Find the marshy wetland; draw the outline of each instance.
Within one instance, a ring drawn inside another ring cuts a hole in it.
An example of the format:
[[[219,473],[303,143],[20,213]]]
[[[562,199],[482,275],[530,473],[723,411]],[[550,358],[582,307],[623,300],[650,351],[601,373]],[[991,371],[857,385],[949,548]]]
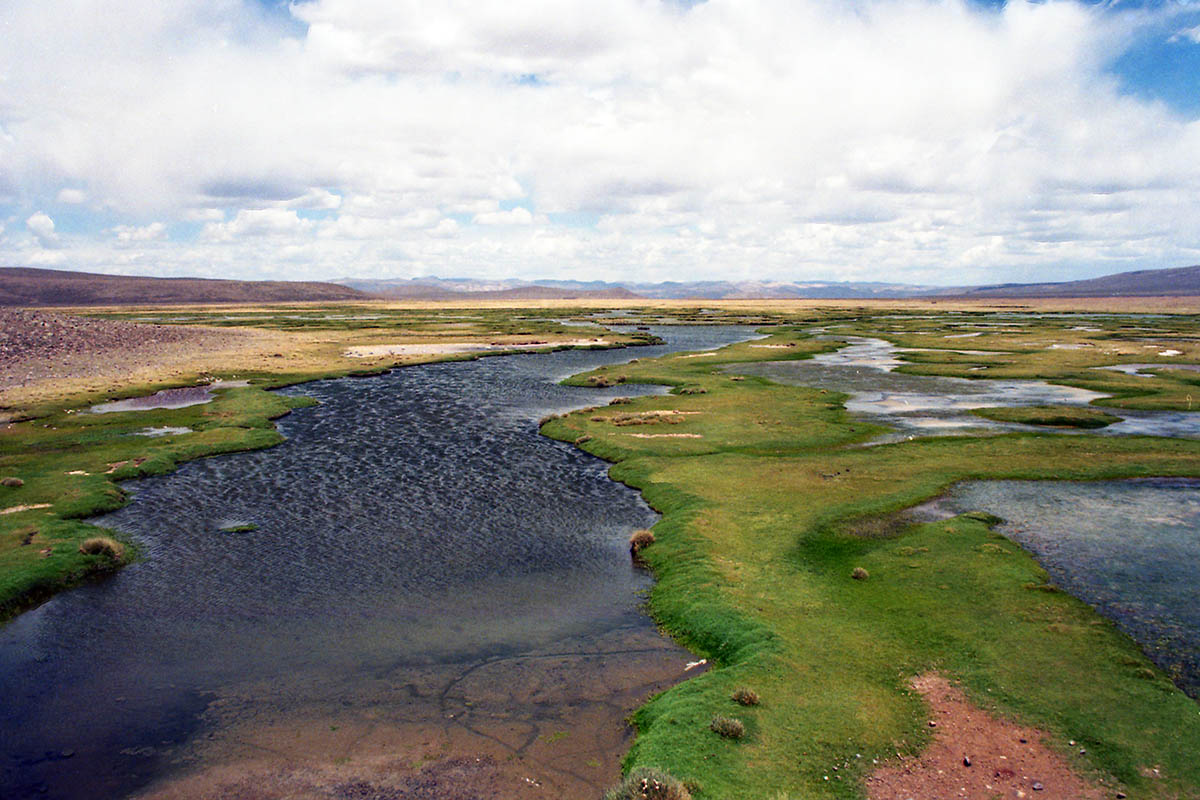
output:
[[[619,720],[640,704],[625,768],[656,767],[679,778],[694,798],[861,797],[877,768],[920,753],[936,734],[912,678],[936,673],[955,683],[972,705],[1043,731],[1050,749],[1102,796],[1200,797],[1200,709],[1194,699],[1199,600],[1190,573],[1200,537],[1194,500],[1200,457],[1191,403],[1200,382],[1200,325],[1194,317],[866,308],[745,307],[397,311],[375,308],[136,312],[137,318],[182,325],[255,326],[300,337],[328,360],[352,347],[445,342],[484,345],[578,339],[582,322],[621,323],[605,340],[649,326],[669,344],[622,351],[577,350],[411,367],[366,379],[342,377],[265,394],[260,388],[319,375],[282,365],[210,376],[255,383],[214,389],[212,403],[118,414],[50,413],[7,427],[3,471],[27,479],[4,503],[48,506],[0,517],[7,538],[3,565],[33,563],[39,546],[95,532],[73,518],[98,511],[141,561],[17,616],[0,631],[0,684],[17,701],[3,711],[6,790],[68,792],[86,774],[90,796],[122,796],[140,786],[159,796],[431,796],[599,796],[628,740]],[[627,535],[652,524],[656,541],[638,552],[657,580],[629,565]],[[411,353],[393,349],[367,364],[342,362],[331,374],[401,365]],[[641,590],[658,625],[691,653],[662,638],[638,609]],[[87,487],[63,496],[66,457]],[[1031,791],[1037,775],[1015,775],[1003,791]],[[182,464],[198,454],[278,446]],[[109,481],[158,473],[116,490]],[[703,656],[710,669],[683,671]]]

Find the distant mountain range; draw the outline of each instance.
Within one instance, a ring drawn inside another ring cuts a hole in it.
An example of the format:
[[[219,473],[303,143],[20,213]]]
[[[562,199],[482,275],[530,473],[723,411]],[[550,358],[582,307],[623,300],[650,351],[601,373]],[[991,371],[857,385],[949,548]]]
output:
[[[699,281],[695,282],[623,283],[542,280],[538,281],[424,278],[402,279],[341,279],[338,283],[378,296],[399,299],[453,300],[458,299],[599,299],[628,298],[665,299],[841,299],[947,297],[972,298],[1031,298],[1185,296],[1200,296],[1200,265],[1182,268],[1136,271],[1070,282],[954,287],[938,287],[876,282]]]
[[[1080,281],[964,287],[936,287],[876,282],[698,281],[694,282],[622,283],[544,280],[540,281],[425,278],[403,279],[345,279],[335,282],[249,281],[188,278],[149,278],[27,268],[0,268],[0,306],[33,306],[364,301],[377,298],[444,301],[531,300],[568,299],[590,300],[685,299],[884,299],[917,298],[1016,299],[1094,297],[1200,296],[1200,265],[1182,268],[1134,271]]]
[[[341,279],[337,283],[379,296],[398,299],[638,299],[719,299],[742,298],[758,299],[908,297],[923,296],[937,292],[936,288],[887,283],[747,281],[700,281],[694,282],[622,283],[545,280],[533,281],[508,280],[448,279],[429,277],[409,279]]]

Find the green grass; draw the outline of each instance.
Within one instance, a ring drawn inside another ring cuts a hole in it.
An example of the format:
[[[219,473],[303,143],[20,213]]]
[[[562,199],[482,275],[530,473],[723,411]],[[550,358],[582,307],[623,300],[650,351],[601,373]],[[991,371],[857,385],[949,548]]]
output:
[[[1102,428],[1121,421],[1121,418],[1093,408],[1082,408],[1059,406],[1035,406],[1033,407],[1001,407],[973,409],[971,413],[984,418],[1002,422],[1017,423],[1036,426],[1093,429]]]
[[[832,345],[784,330],[767,343],[796,342],[796,348],[764,350],[738,345],[710,358],[665,358],[608,368],[628,380],[707,388],[706,395],[647,397],[546,421],[543,432],[614,461],[611,476],[638,489],[664,517],[654,528],[656,543],[642,553],[659,578],[650,596],[650,610],[667,631],[710,662],[714,668],[657,696],[634,715],[638,736],[625,767],[658,767],[695,786],[697,798],[770,798],[784,792],[805,798],[862,797],[862,779],[875,761],[918,751],[928,739],[924,705],[907,685],[911,676],[935,669],[959,681],[976,704],[1047,730],[1053,743],[1081,742],[1067,757],[1081,770],[1140,797],[1200,797],[1200,707],[1171,684],[1128,638],[1082,603],[1063,593],[1044,591],[1048,577],[1026,552],[989,529],[996,520],[982,513],[915,527],[894,513],[938,494],[957,481],[1010,478],[1087,480],[1151,476],[1200,476],[1200,442],[1142,437],[1097,437],[1023,433],[983,438],[922,439],[867,449],[848,447],[878,430],[846,417],[839,396],[810,388],[776,386],[759,379],[732,380],[719,366],[730,361],[805,356]],[[732,692],[750,684],[766,699],[757,706],[736,709],[746,734],[738,740],[720,738],[709,729],[714,716],[730,714]],[[613,424],[612,416],[667,410],[681,420],[629,427]],[[634,438],[633,432],[699,436]],[[854,580],[855,567],[868,571],[870,580]],[[570,380],[586,386],[588,374]]]

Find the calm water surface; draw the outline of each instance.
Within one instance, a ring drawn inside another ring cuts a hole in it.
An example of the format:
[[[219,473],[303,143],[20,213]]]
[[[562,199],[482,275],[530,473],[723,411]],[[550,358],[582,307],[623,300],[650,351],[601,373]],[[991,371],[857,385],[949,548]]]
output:
[[[1200,587],[1196,580],[1196,565],[1200,563],[1200,480],[1152,479],[1096,482],[996,481],[962,483],[932,506],[955,514],[984,509],[1005,519],[998,530],[1032,552],[1058,586],[1089,603],[1139,642],[1148,655],[1193,697],[1200,698]]]
[[[190,462],[171,475],[128,483],[135,496],[129,506],[95,521],[128,533],[142,545],[146,560],[102,581],[65,593],[0,629],[0,797],[120,798],[173,769],[180,745],[204,733],[204,713],[216,697],[243,696],[241,701],[281,708],[370,702],[346,689],[397,675],[445,664],[472,665],[565,642],[576,652],[588,642],[653,628],[637,607],[648,577],[629,566],[626,537],[657,518],[636,493],[607,479],[607,464],[536,433],[541,416],[656,388],[620,387],[604,391],[557,386],[557,380],[584,369],[681,350],[708,349],[754,336],[748,327],[656,327],[668,345],[617,351],[570,351],[411,367],[373,378],[322,381],[287,390],[321,401],[278,422],[288,441],[273,449]],[[222,533],[220,529],[244,522],[259,526],[251,533]]]

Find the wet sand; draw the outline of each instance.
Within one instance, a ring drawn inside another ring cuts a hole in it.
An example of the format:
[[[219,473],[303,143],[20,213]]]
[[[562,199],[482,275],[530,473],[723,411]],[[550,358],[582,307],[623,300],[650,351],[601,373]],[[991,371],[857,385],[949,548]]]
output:
[[[603,642],[580,642],[579,649],[561,646],[478,663],[417,668],[405,667],[377,675],[371,685],[346,686],[339,703],[305,708],[262,708],[261,695],[270,693],[268,688],[245,687],[210,704],[206,725],[212,732],[172,758],[188,773],[137,795],[143,800],[183,800],[196,797],[265,800],[289,798],[418,798],[432,800],[596,797],[619,779],[620,763],[633,735],[623,720],[651,696],[684,678],[688,654],[650,631],[610,633]]]

